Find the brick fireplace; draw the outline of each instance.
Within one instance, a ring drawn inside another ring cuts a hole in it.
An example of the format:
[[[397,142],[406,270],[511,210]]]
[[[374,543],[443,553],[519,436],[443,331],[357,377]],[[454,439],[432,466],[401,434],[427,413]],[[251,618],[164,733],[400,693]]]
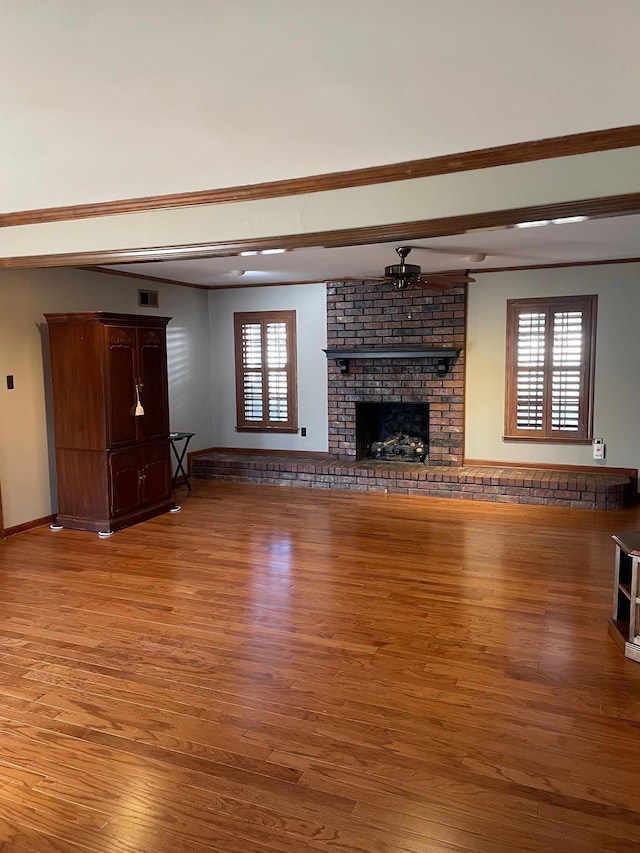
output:
[[[439,373],[437,358],[357,358],[349,361],[348,372],[343,372],[336,359],[328,358],[329,452],[341,458],[357,459],[356,420],[356,403],[395,402],[405,404],[415,403],[429,405],[429,464],[459,466],[463,460],[465,297],[464,287],[460,286],[445,294],[434,295],[416,286],[396,291],[390,282],[368,282],[329,283],[327,295],[328,327],[328,349],[351,348],[355,350],[378,346],[406,351],[415,348],[452,346],[463,350],[448,365],[447,373]]]

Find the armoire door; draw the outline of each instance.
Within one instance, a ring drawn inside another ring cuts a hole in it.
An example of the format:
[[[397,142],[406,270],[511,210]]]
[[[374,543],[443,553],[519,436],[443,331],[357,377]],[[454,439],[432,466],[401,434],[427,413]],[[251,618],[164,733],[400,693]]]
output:
[[[142,440],[167,439],[169,433],[166,359],[166,344],[164,330],[141,328],[137,330],[138,358],[138,377],[140,400],[145,415],[137,418],[138,437]]]
[[[136,329],[132,327],[104,326],[105,341],[107,396],[107,417],[109,432],[108,443],[111,448],[134,443],[137,439],[137,433],[135,412],[136,404],[137,350]]]
[[[113,451],[109,455],[110,502],[112,515],[116,516],[134,511],[139,507],[168,501],[171,497],[171,471],[167,441],[150,444],[142,444],[130,448]]]
[[[153,444],[145,444],[140,447],[141,497],[142,504],[154,504],[171,499],[171,468],[168,441],[164,441]]]
[[[139,506],[142,489],[142,474],[140,462],[140,451],[138,447],[114,451],[109,454],[110,505],[112,517],[133,511]]]

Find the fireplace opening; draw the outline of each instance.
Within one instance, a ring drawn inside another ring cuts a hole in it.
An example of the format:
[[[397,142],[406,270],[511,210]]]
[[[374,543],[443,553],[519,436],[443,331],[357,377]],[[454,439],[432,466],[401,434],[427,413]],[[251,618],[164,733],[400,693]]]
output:
[[[356,459],[375,459],[385,462],[411,462],[423,464],[428,460],[429,434],[429,405],[422,403],[370,402],[356,402]]]

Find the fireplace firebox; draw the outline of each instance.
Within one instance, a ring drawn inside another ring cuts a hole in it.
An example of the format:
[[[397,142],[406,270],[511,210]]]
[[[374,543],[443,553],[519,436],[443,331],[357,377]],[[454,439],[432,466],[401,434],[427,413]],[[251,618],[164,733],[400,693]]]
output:
[[[381,461],[413,462],[423,464],[428,459],[429,436],[429,405],[424,403],[368,402],[356,402],[356,459],[374,458]]]

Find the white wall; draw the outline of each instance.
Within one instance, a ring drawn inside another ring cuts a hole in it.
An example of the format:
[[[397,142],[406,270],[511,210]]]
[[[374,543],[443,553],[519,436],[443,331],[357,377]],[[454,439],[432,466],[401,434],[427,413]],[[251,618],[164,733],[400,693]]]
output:
[[[94,310],[161,315],[173,317],[168,327],[169,396],[172,430],[196,432],[189,449],[211,446],[213,436],[207,295],[205,291],[154,282],[150,288],[159,291],[160,309],[142,309],[137,304],[139,282],[122,276],[113,276],[78,270],[57,269],[53,270],[0,271],[0,475],[5,528],[50,515],[55,509],[55,481],[50,413],[47,406],[46,365],[48,353],[44,313]],[[14,375],[15,390],[7,390],[6,375]]]
[[[476,283],[469,286],[468,323],[466,365],[466,393],[465,456],[470,459],[608,466],[640,468],[640,337],[637,332],[640,313],[640,264],[613,264],[545,270],[534,270],[478,275]],[[603,437],[606,443],[606,461],[599,463],[594,462],[591,445],[563,445],[532,442],[503,442],[506,301],[511,298],[528,298],[579,294],[598,294],[594,415],[594,436]]]
[[[326,452],[328,445],[327,381],[326,340],[326,287],[324,283],[308,285],[297,285],[259,288],[238,288],[214,291],[209,294],[215,434],[215,445],[222,447],[243,447]],[[235,369],[233,312],[264,311],[269,310],[295,310],[297,323],[298,425],[307,428],[307,436],[284,434],[259,434],[236,432]]]

